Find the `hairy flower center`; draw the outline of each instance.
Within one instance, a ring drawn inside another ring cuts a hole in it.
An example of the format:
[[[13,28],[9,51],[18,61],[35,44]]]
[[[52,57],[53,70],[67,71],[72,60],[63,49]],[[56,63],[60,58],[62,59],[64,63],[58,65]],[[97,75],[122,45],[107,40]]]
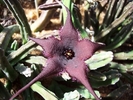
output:
[[[73,58],[75,55],[74,51],[71,49],[64,49],[63,53],[63,57],[64,55],[68,60]]]

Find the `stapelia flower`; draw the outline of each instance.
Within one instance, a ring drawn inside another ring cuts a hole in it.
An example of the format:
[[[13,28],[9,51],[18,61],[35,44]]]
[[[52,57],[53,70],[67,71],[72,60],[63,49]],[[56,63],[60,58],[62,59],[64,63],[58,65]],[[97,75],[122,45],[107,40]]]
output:
[[[97,50],[103,45],[95,43],[87,39],[84,39],[80,40],[79,37],[79,32],[74,27],[72,23],[70,13],[68,9],[66,7],[67,14],[68,14],[65,25],[62,28],[59,33],[60,39],[58,39],[52,36],[46,39],[30,38],[32,40],[38,44],[43,48],[43,54],[47,59],[47,64],[39,75],[37,76],[29,83],[17,92],[10,100],[11,100],[19,94],[41,78],[54,75],[60,75],[65,72],[66,72],[71,76],[73,80],[76,80],[83,84],[89,91],[97,100],[100,100],[93,90],[90,85],[87,76],[87,72],[88,74],[89,70],[84,61],[91,57],[94,53]]]

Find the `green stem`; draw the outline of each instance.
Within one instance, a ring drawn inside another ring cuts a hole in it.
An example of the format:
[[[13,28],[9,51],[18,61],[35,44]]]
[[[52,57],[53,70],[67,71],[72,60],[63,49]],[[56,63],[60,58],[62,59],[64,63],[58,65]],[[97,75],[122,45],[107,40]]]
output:
[[[87,32],[83,29],[81,24],[79,20],[76,16],[76,14],[72,11],[74,10],[74,6],[72,2],[72,0],[62,0],[63,4],[69,9],[71,13],[72,21],[75,27],[80,31],[82,39],[83,38],[88,38],[88,36]],[[62,22],[65,22],[67,15],[66,11],[63,9],[63,19],[64,21]]]
[[[6,5],[10,11],[11,11],[15,18],[20,27],[20,32],[22,36],[22,43],[25,44],[28,40],[28,35],[31,36],[31,30],[26,17],[25,13],[23,9],[18,1],[19,0],[3,0]]]

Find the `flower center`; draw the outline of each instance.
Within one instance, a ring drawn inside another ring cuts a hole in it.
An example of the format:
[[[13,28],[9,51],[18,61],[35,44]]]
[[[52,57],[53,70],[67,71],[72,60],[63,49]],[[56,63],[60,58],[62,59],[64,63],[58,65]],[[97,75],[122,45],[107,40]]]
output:
[[[63,57],[64,55],[68,60],[73,58],[75,55],[74,51],[73,50],[69,48],[70,49],[64,49],[63,53]]]

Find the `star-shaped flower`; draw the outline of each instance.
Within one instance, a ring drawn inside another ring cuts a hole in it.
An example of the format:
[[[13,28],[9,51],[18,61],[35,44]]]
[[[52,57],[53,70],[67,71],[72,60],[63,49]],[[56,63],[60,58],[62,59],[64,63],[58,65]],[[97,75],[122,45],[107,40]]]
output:
[[[47,59],[47,63],[46,65],[39,75],[37,76],[29,83],[17,92],[10,100],[11,100],[19,94],[30,86],[41,78],[50,76],[55,75],[60,75],[65,72],[67,72],[72,78],[72,79],[76,80],[84,85],[94,97],[98,100],[100,100],[93,90],[90,85],[87,76],[87,72],[88,74],[89,70],[87,66],[84,61],[91,57],[94,53],[97,50],[103,45],[95,43],[87,39],[79,39],[79,32],[74,27],[72,23],[70,14],[69,10],[65,7],[68,15],[66,21],[65,25],[62,28],[59,33],[60,39],[58,39],[52,36],[46,39],[32,38],[31,37],[29,38],[38,44],[43,48],[43,54]]]

